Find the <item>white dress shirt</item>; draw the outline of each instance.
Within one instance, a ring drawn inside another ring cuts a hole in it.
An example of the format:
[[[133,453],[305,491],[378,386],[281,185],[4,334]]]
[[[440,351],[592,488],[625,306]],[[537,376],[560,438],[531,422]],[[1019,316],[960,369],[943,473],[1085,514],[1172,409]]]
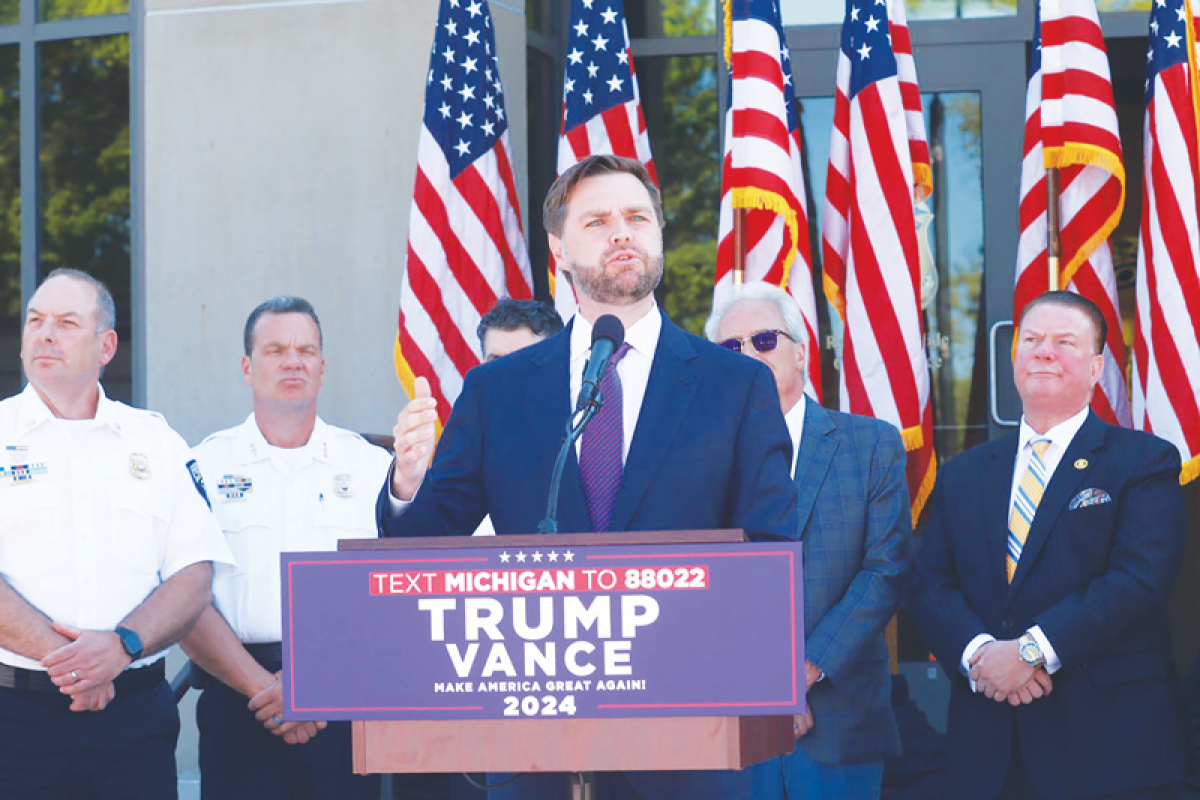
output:
[[[1089,410],[1086,406],[1082,411],[1041,434],[1035,432],[1022,416],[1017,451],[1010,490],[1009,514],[1006,520],[1010,519],[1018,488],[1033,455],[1032,442],[1042,439],[1049,439],[1051,443],[1042,456],[1048,485],[1071,442],[1088,417]],[[1045,670],[1049,675],[1061,668],[1061,662],[1053,647],[1038,625],[1027,631],[1037,643],[1045,659]],[[981,646],[996,639],[988,634],[980,634],[970,641],[964,650],[961,666],[964,672],[970,674],[970,660]],[[971,680],[971,687],[975,691],[975,682]]]
[[[112,630],[163,582],[187,566],[203,561],[232,566],[233,559],[216,522],[188,471],[188,446],[160,415],[107,399],[101,388],[97,411],[93,420],[71,421],[56,418],[31,385],[20,394],[0,402],[0,532],[0,576],[28,602],[52,620],[84,629]],[[31,670],[45,669],[37,660],[0,648],[0,663]],[[131,666],[142,667],[165,656],[165,650],[139,660]]]
[[[372,445],[356,434],[324,423],[319,417],[306,446],[286,450],[268,444],[252,413],[242,425],[210,435],[192,451],[202,471],[213,508],[237,561],[238,569],[213,581],[214,604],[243,643],[280,642],[282,634],[280,552],[334,551],[339,540],[377,537],[374,509],[376,493],[392,462],[388,451]]]
[[[617,372],[622,384],[624,444],[623,459],[627,459],[630,447],[647,389],[652,364],[662,330],[662,316],[655,303],[647,313],[625,331],[625,343],[630,344],[630,349],[617,365]],[[569,341],[570,408],[573,409],[582,386],[583,374],[590,354],[593,325],[577,312],[573,319]],[[391,490],[391,474],[389,469],[387,480],[391,515],[402,514],[412,502],[397,499]],[[482,527],[473,535],[492,535]],[[576,443],[576,456],[579,457],[582,437]],[[490,520],[484,519],[490,528]]]
[[[622,384],[624,441],[623,460],[627,459],[631,443],[647,388],[652,363],[662,329],[662,317],[655,304],[649,312],[625,331],[625,343],[630,344],[630,349],[617,365],[617,372]],[[575,314],[570,337],[570,400],[572,411],[581,388],[583,376],[590,353],[593,325],[580,314]],[[576,454],[578,459],[583,436],[576,443]]]
[[[803,430],[807,398],[806,394],[802,394],[798,402],[784,415],[785,421],[793,447],[790,473],[794,478],[798,461],[798,457]]]

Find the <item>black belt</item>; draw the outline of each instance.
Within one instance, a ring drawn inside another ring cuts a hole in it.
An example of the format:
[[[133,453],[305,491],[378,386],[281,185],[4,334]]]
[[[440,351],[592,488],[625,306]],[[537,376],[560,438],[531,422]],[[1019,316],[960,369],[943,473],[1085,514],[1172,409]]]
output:
[[[30,670],[0,664],[0,687],[24,692],[47,693],[59,693],[60,689],[52,681],[46,671]],[[165,659],[161,659],[152,665],[142,668],[124,670],[113,682],[118,695],[154,686],[165,680]]]
[[[279,671],[282,667],[282,645],[279,641],[269,643],[255,643],[251,644],[243,643],[244,648],[266,670],[273,673]],[[199,691],[206,688],[210,680],[217,680],[193,661],[191,665],[191,686]]]

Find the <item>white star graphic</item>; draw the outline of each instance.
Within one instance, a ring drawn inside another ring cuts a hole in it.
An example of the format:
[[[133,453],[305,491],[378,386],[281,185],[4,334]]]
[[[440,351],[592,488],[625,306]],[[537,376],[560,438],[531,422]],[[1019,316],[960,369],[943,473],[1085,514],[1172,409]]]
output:
[[[434,70],[431,69],[428,76],[427,80],[427,84],[431,84],[434,80],[435,74]]]
[[[867,20],[865,24],[868,32],[876,32],[880,21],[873,16]]]
[[[1168,48],[1175,48],[1179,47],[1180,41],[1184,38],[1173,32],[1162,38],[1167,44]]]
[[[574,555],[572,551],[568,551],[563,554],[563,560],[569,562],[573,561]]]
[[[580,64],[582,59],[583,53],[575,47],[568,55],[568,58],[571,64]]]
[[[599,67],[593,63],[590,63],[587,68],[588,74],[590,78],[596,77]]]
[[[605,24],[615,24],[617,13],[611,7],[601,13]]]
[[[490,67],[484,69],[485,79],[490,82],[492,79],[492,71]]]
[[[474,87],[469,85],[464,84],[461,90],[458,92],[462,97],[465,102],[474,98]]]
[[[859,14],[859,10],[856,6],[851,8],[851,21],[854,22],[858,20]]]
[[[861,49],[857,51],[861,59],[865,60],[869,58],[871,48],[864,44]]]
[[[451,114],[451,108],[444,101],[439,110],[438,108],[439,112],[443,118],[450,118]]]
[[[790,73],[785,72],[783,76],[785,86],[789,86],[792,85],[792,78]]]
[[[518,552],[516,556],[517,562],[524,563],[526,559],[526,556],[524,552]]]
[[[492,95],[488,95],[483,98],[484,105],[489,109],[494,108],[494,99]]]
[[[598,35],[592,42],[595,48],[600,51],[606,51],[607,44],[609,40],[603,37]]]
[[[476,1],[471,3],[471,4],[467,9],[468,13],[473,17],[479,16],[481,13],[481,7],[480,3]]]
[[[574,26],[574,29],[579,36],[584,37],[587,35],[588,25],[581,20]]]
[[[590,105],[593,101],[593,93],[589,90],[582,95],[584,99],[586,104]]]
[[[542,556],[541,552],[535,551],[533,555],[533,562],[542,562]]]
[[[501,107],[496,107],[496,114],[499,120],[503,120],[505,115],[504,109]]]
[[[610,91],[615,92],[620,91],[623,81],[614,74],[607,83],[610,89]]]
[[[456,29],[457,26],[455,21],[452,20],[447,22],[444,26],[450,36],[458,35]]]
[[[453,8],[459,8],[460,6],[460,0],[450,0],[450,6]]]
[[[566,79],[564,82],[564,94],[570,94],[574,89],[574,79]]]
[[[1158,34],[1159,25],[1156,20],[1151,20],[1150,27],[1153,33]]]
[[[549,560],[552,562],[558,562],[558,553],[552,550],[548,555]]]
[[[482,124],[481,128],[489,138],[494,135],[494,123],[489,121]]]
[[[479,41],[480,32],[472,28],[465,37],[465,40],[471,45],[477,45]]]
[[[441,83],[443,87],[444,91],[448,92],[452,90],[452,80],[448,74],[442,78]]]
[[[594,0],[583,0],[583,4],[586,9],[592,10]]]
[[[464,71],[468,74],[474,71],[477,71],[477,59],[468,58],[463,62],[463,67]]]
[[[454,149],[458,151],[460,155],[465,157],[469,152],[469,144],[465,141],[460,140],[460,142],[456,145]]]
[[[1147,51],[1147,61],[1148,63],[1153,61],[1154,53],[1153,46]]]
[[[623,65],[627,63],[628,55],[626,51],[622,50],[617,53],[617,58],[619,63]]]
[[[508,563],[510,559],[510,555],[506,552],[502,552],[499,558],[502,563]]]
[[[472,115],[468,114],[464,111],[460,116],[457,121],[460,125],[460,126],[464,128],[472,126]]]
[[[1181,22],[1185,20],[1186,16],[1186,12],[1185,8],[1181,6],[1176,10],[1178,19]]]
[[[443,55],[448,63],[455,63],[454,60],[455,53],[448,45],[446,49],[443,54]]]
[[[875,5],[884,5],[886,4],[886,0],[875,0]]]
[[[1161,8],[1165,7],[1165,0],[1156,0],[1156,5]]]

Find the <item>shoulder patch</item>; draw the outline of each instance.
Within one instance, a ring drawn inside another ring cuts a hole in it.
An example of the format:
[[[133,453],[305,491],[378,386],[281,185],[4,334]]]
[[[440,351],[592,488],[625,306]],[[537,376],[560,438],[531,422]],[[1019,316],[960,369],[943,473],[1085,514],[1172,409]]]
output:
[[[212,511],[212,506],[206,491],[203,478],[197,463],[196,459],[192,459],[187,462],[187,468],[193,481],[195,487],[199,494],[204,500],[210,511]]]

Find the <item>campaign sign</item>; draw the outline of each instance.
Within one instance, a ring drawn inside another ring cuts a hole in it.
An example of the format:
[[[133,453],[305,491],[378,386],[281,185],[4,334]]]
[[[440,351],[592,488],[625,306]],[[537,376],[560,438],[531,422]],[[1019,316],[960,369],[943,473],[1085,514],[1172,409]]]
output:
[[[804,713],[804,658],[800,543],[683,544],[610,546],[557,546],[549,536],[544,546],[390,550],[282,554],[285,717],[300,720],[391,720],[792,715]]]

